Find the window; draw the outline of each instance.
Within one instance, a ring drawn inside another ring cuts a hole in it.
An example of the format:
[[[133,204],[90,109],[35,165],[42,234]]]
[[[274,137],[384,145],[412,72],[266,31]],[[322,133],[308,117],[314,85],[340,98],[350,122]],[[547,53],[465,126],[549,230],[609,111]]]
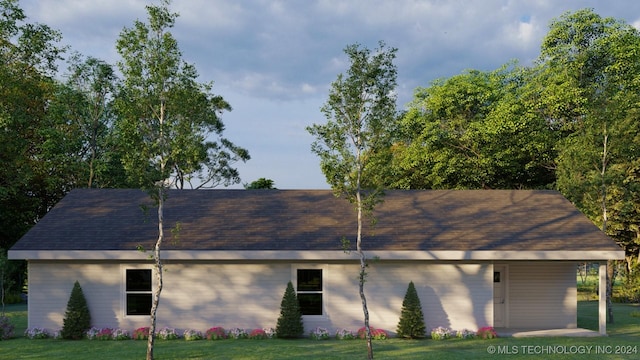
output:
[[[149,269],[126,269],[126,315],[150,315],[152,302],[152,271]]]
[[[297,269],[297,295],[302,315],[323,315],[323,292],[322,269]]]

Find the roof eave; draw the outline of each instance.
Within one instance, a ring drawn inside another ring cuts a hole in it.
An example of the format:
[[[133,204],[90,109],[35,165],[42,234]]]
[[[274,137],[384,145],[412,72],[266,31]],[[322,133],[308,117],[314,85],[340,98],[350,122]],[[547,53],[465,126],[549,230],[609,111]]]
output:
[[[623,250],[554,251],[514,251],[484,250],[461,251],[453,250],[419,251],[389,250],[391,251],[365,251],[366,257],[389,261],[396,260],[450,261],[498,261],[521,260],[588,261],[625,260],[625,254]],[[279,250],[275,251],[219,250],[167,250],[163,252],[162,258],[166,260],[197,261],[236,261],[255,260],[286,261],[353,260],[357,258],[355,252],[347,253],[343,251],[317,251]],[[9,259],[16,260],[20,259],[29,260],[105,261],[150,261],[150,254],[133,250],[70,250],[66,251],[36,250],[9,250],[8,255]]]

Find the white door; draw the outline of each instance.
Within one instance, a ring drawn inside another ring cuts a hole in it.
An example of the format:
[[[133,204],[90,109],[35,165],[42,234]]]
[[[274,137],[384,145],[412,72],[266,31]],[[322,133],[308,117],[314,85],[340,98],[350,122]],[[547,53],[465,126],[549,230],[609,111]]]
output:
[[[505,327],[506,299],[506,273],[504,265],[494,265],[493,291],[494,313],[494,327]]]

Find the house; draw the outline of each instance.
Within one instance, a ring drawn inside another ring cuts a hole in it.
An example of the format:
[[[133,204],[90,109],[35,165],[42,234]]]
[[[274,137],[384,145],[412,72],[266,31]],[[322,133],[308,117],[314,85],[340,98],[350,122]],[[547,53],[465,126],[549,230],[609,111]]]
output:
[[[440,326],[460,330],[484,327],[542,329],[577,328],[576,268],[579,261],[599,262],[602,286],[607,260],[624,258],[624,252],[560,194],[554,191],[490,190],[440,190],[410,191],[390,190],[374,213],[378,223],[364,227],[363,249],[370,260],[365,288],[372,326],[395,332],[408,282],[413,281],[420,297],[428,330]],[[343,237],[355,245],[356,221],[354,206],[344,199],[336,198],[330,190],[169,190],[164,215],[166,227],[162,256],[165,260],[164,285],[158,315],[158,327],[205,329],[214,326],[250,328],[275,327],[286,284],[292,280],[301,304],[306,332],[315,327],[357,329],[362,326],[362,309],[358,291],[359,261],[356,253],[343,249]],[[152,291],[155,281],[150,254],[136,250],[140,247],[151,249],[158,235],[156,208],[146,193],[138,190],[108,189],[79,189],[71,191],[9,251],[9,258],[28,260],[29,282],[28,327],[60,328],[73,283],[78,279],[87,298],[94,326],[130,329],[148,325]],[[600,333],[605,334],[605,300],[600,300]]]

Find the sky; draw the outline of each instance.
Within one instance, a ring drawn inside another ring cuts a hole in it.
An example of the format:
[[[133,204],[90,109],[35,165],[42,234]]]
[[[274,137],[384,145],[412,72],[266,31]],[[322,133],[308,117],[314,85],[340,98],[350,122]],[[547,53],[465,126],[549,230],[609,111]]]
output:
[[[350,66],[348,58],[343,51],[347,45],[358,43],[370,49],[376,48],[380,40],[398,49],[395,63],[398,73],[398,109],[402,110],[409,103],[416,88],[427,87],[436,79],[450,77],[470,69],[492,71],[513,60],[529,66],[538,56],[542,39],[548,31],[549,22],[568,11],[590,8],[603,17],[614,17],[640,29],[640,1],[632,0],[300,0],[173,0],[169,8],[180,15],[170,32],[177,39],[184,60],[197,68],[200,82],[214,82],[213,93],[221,95],[234,109],[222,115],[226,128],[223,136],[250,151],[251,160],[237,165],[244,185],[261,178],[272,179],[278,189],[329,189],[328,185],[320,169],[319,158],[309,150],[314,139],[306,130],[307,126],[327,122],[320,109],[327,99],[331,83]],[[30,23],[43,23],[62,33],[62,43],[83,55],[95,57],[115,65],[120,59],[114,45],[123,28],[131,28],[136,20],[147,22],[146,4],[159,4],[159,0],[21,0],[20,5]],[[242,188],[242,183],[231,187]]]

